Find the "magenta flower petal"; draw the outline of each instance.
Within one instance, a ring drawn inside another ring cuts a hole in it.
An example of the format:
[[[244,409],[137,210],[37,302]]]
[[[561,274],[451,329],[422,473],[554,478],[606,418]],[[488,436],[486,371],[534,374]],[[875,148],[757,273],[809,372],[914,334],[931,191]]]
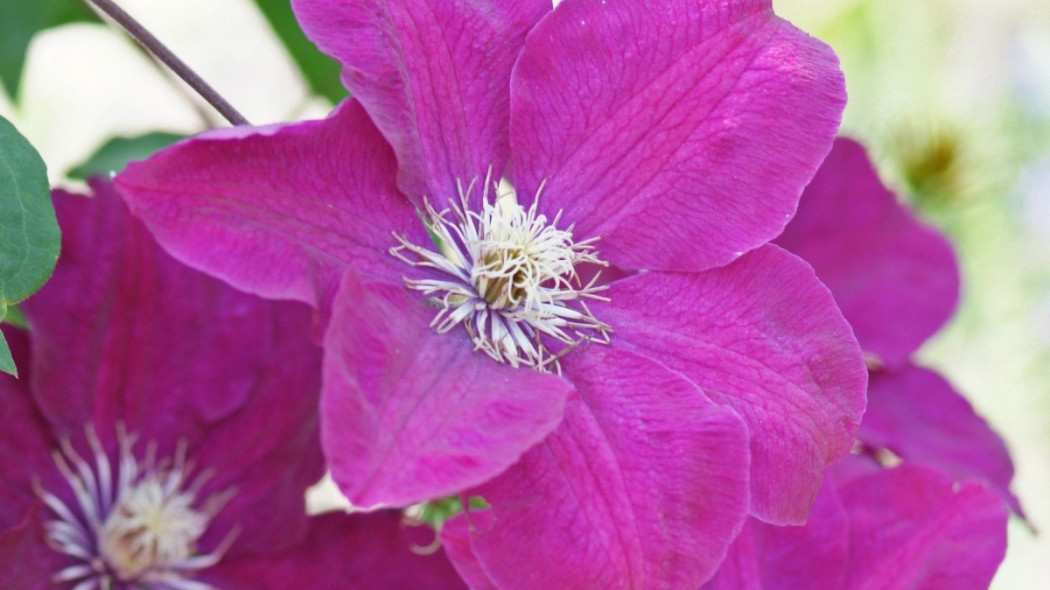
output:
[[[295,589],[324,590],[377,590],[384,589],[465,590],[465,585],[440,549],[435,552],[425,549],[433,545],[435,532],[427,526],[406,524],[401,513],[390,511],[352,514],[331,513],[311,518],[310,535],[295,550],[277,555],[259,555],[229,560],[208,571],[207,581],[222,589],[283,590]]]
[[[943,325],[955,308],[959,291],[959,273],[951,245],[938,232],[917,220],[880,181],[862,146],[850,140],[839,139],[828,158],[804,193],[797,213],[777,243],[803,258],[813,266],[818,276],[831,290],[865,351],[873,353],[885,364],[897,366]]]
[[[56,191],[54,198],[59,222],[63,230],[63,254],[53,277],[42,290],[23,305],[33,333],[34,394],[42,411],[59,431],[81,433],[86,423],[113,425],[119,417],[132,432],[147,428],[146,437],[174,441],[180,436],[202,434],[211,423],[228,417],[246,404],[259,364],[243,362],[256,354],[254,350],[232,349],[227,345],[245,331],[256,331],[260,338],[267,328],[243,308],[268,305],[177,263],[161,250],[141,222],[132,217],[109,183],[95,182],[93,199]],[[97,387],[104,397],[102,402],[90,395],[70,396],[86,387]],[[217,354],[229,360],[211,365],[201,362],[201,354]],[[302,326],[310,326],[309,310],[296,308]],[[128,375],[127,365],[133,363],[153,369]],[[169,387],[181,394],[172,397]]]
[[[956,483],[950,476],[922,466],[905,464],[897,468],[855,478],[841,485],[839,493],[850,522],[850,563],[847,590],[962,590],[987,587],[1005,554],[1007,514],[1006,507],[997,495],[979,482]]]
[[[775,526],[750,518],[735,541],[715,577],[703,586],[701,590],[779,590],[783,589],[842,590],[847,576],[849,548],[847,518],[832,481],[825,479],[805,526]]]
[[[4,526],[0,529],[0,588],[7,590],[54,590],[55,586],[47,572],[57,572],[70,564],[68,560],[48,546],[43,531],[42,509],[35,507],[28,512],[24,512],[23,520],[12,527]],[[4,463],[5,469],[12,464]]]
[[[301,324],[295,338],[287,331],[267,334],[272,370],[260,369],[257,377],[260,381],[246,407],[222,424],[222,428],[214,428],[198,443],[196,455],[200,462],[216,469],[216,477],[201,491],[218,493],[235,485],[238,494],[215,520],[210,536],[204,536],[204,542],[222,540],[225,532],[239,526],[243,535],[229,554],[268,553],[285,549],[297,542],[305,531],[303,495],[307,487],[316,483],[324,472],[325,465],[319,442],[320,432],[317,415],[320,368],[318,359],[306,361],[290,353],[291,346],[274,345],[298,342],[301,347],[306,336]],[[275,335],[284,336],[283,340],[271,340]]]
[[[936,468],[960,481],[971,479],[985,480],[1018,514],[1023,514],[1017,498],[1008,490],[1014,471],[1005,443],[974,410],[968,401],[956,392],[946,380],[932,370],[907,365],[897,370],[877,371],[872,374],[868,394],[868,408],[857,437],[867,446],[888,449],[906,461]]]
[[[413,555],[413,545],[431,545],[435,534],[428,528],[403,529],[398,514],[330,515],[312,521],[304,514],[303,491],[320,477],[323,468],[316,413],[321,375],[320,349],[310,342],[311,310],[302,304],[269,302],[238,292],[165,256],[140,221],[133,219],[109,185],[96,180],[93,200],[56,193],[56,211],[64,232],[62,257],[50,282],[26,304],[30,350],[15,332],[21,362],[33,363],[31,387],[8,378],[0,379],[0,415],[8,426],[0,440],[0,500],[0,587],[16,589],[75,588],[204,587],[209,581],[226,590],[310,588],[383,587],[463,588],[445,557]]]
[[[270,298],[294,299],[316,306],[334,294],[344,266],[352,262],[362,273],[399,282],[403,265],[385,252],[395,242],[390,234],[393,230],[421,241],[428,239],[411,206],[394,185],[396,165],[391,150],[357,102],[343,102],[327,119],[279,127],[223,129],[209,132],[156,154],[145,163],[133,163],[115,179],[118,188],[135,213],[143,218],[166,249],[188,264],[219,277],[241,289]]]
[[[696,2],[685,0],[646,2],[606,2],[602,0],[566,0],[530,33],[511,80],[511,139],[517,192],[530,199],[545,181],[540,201],[547,211],[563,210],[581,237],[600,236],[602,256],[623,267],[697,271],[725,263],[778,235],[795,209],[799,196],[830,148],[845,101],[844,82],[832,50],[773,15],[769,1]]]
[[[819,283],[805,262],[772,245],[748,253],[729,266],[694,275],[651,272],[613,283],[606,293],[612,302],[593,306],[596,314],[615,325],[614,347],[633,349],[680,373],[698,385],[716,403],[731,405],[747,422],[751,436],[751,514],[774,524],[799,524],[805,521],[826,466],[849,453],[863,411],[867,374],[859,348],[827,289]]]
[[[399,161],[399,187],[418,205],[426,194],[440,207],[456,193],[456,178],[466,183],[493,167],[497,179],[508,156],[508,87],[511,69],[528,30],[552,7],[548,0],[519,0],[512,2],[461,0],[436,2],[425,0],[373,0],[349,2],[330,0],[293,0],[296,15],[307,36],[344,66],[342,80],[354,96],[361,101],[394,149]]]
[[[467,583],[471,590],[499,590],[493,583],[474,553],[470,532],[471,522],[481,520],[491,521],[491,515],[487,511],[475,512],[469,516],[461,513],[446,521],[442,526],[440,535],[441,543],[450,560],[462,579]],[[481,528],[486,528],[491,523],[487,523]]]
[[[465,334],[436,334],[429,324],[434,311],[420,304],[401,286],[365,283],[348,271],[335,301],[335,308],[325,342],[324,387],[322,407],[323,439],[332,476],[355,506],[404,505],[454,493],[502,472],[558,425],[570,384],[557,376],[497,363],[477,352]]]
[[[33,404],[25,380],[16,379],[6,374],[0,374],[0,425],[0,464],[4,473],[0,480],[0,532],[16,525],[25,515],[35,500],[32,490],[33,481],[42,479],[39,474],[50,474],[54,471],[50,453],[55,443],[50,431],[50,427]],[[16,332],[5,325],[4,336]],[[54,483],[53,478],[45,483]]]
[[[63,254],[50,281],[23,305],[31,331],[32,397],[54,435],[34,466],[53,495],[69,489],[68,482],[50,483],[45,478],[58,475],[52,453],[60,439],[69,439],[82,457],[94,458],[98,452],[84,444],[88,425],[114,460],[120,440],[132,437],[170,463],[181,447],[199,473],[212,472],[195,493],[204,498],[233,493],[198,542],[206,551],[219,545],[234,528],[242,533],[227,555],[258,551],[273,552],[297,541],[306,529],[302,493],[324,473],[317,414],[320,389],[321,349],[311,343],[312,312],[305,304],[270,302],[235,290],[170,258],[156,243],[141,221],[131,216],[111,185],[97,180],[92,183],[96,195],[90,199],[59,192],[55,194],[56,213],[63,232]]]
[[[492,508],[479,519],[471,518],[472,548],[496,587],[507,589],[591,588],[694,588],[714,572],[747,514],[748,453],[746,428],[734,411],[711,403],[693,384],[656,363],[631,352],[593,347],[587,354],[566,357],[565,369],[581,394],[567,403],[563,424],[508,472],[470,492],[482,496]],[[572,567],[566,567],[565,558],[572,555]]]
[[[777,527],[750,518],[715,578],[702,590],[779,590],[787,587],[820,590],[965,590],[987,587],[1005,551],[1006,508],[993,492],[978,482],[954,483],[951,477],[928,467],[906,464],[894,469],[869,470],[870,463],[855,455],[829,469],[828,477],[805,527]]]
[[[80,435],[86,423],[110,426],[119,423],[149,440],[166,441],[160,452],[170,454],[180,437],[200,442],[196,453],[208,456],[236,477],[241,468],[272,450],[273,444],[262,444],[242,431],[213,428],[218,421],[244,421],[253,431],[268,430],[274,444],[296,433],[281,430],[313,421],[320,387],[320,350],[310,344],[311,310],[299,304],[275,304],[238,291],[174,261],[159,247],[141,222],[131,216],[109,183],[93,182],[94,198],[55,193],[57,215],[63,231],[63,255],[50,282],[23,305],[33,331],[34,396],[55,430]],[[98,396],[68,394],[88,386],[98,388]],[[301,391],[290,405],[286,391],[290,388]],[[98,433],[104,440],[113,438],[113,430]],[[127,366],[145,367],[149,370],[130,371]]]

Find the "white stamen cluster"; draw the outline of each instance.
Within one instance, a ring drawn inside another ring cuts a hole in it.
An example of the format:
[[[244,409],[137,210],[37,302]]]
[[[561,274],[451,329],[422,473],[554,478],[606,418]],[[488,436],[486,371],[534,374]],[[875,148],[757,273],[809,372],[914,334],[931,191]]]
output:
[[[179,445],[173,460],[157,462],[155,458],[155,445],[150,445],[141,463],[133,454],[136,438],[118,430],[119,452],[116,473],[94,430],[88,428],[86,432],[93,463],[77,453],[67,438],[53,454],[56,465],[73,492],[75,503],[68,505],[56,495],[37,487],[37,493],[58,518],[45,524],[48,541],[52,548],[75,559],[77,563],[61,570],[52,579],[53,584],[73,583],[73,590],[108,590],[122,583],[148,589],[183,590],[215,590],[212,586],[192,579],[194,572],[217,564],[237,534],[234,530],[212,553],[197,555],[197,543],[215,516],[234,494],[231,489],[198,503],[197,496],[211,475],[206,472],[192,476],[193,465],[185,460],[185,444]]]
[[[575,243],[572,237],[573,225],[558,230],[561,211],[550,221],[537,211],[538,193],[528,210],[520,206],[512,189],[489,201],[490,176],[484,180],[481,212],[470,211],[469,204],[475,181],[465,189],[459,184],[459,202],[438,213],[428,201],[425,212],[427,228],[437,244],[437,252],[410,243],[405,237],[394,234],[400,245],[391,249],[391,254],[410,265],[438,270],[445,276],[416,280],[405,278],[405,285],[428,296],[427,303],[439,309],[431,324],[439,333],[446,333],[461,323],[476,347],[495,360],[517,367],[523,365],[545,372],[560,371],[559,358],[585,340],[608,343],[612,328],[596,319],[586,305],[586,299],[607,300],[596,294],[607,287],[597,285],[597,274],[584,285],[576,271],[579,264],[607,265],[594,254],[594,238]],[[544,341],[545,337],[564,345],[553,353]]]

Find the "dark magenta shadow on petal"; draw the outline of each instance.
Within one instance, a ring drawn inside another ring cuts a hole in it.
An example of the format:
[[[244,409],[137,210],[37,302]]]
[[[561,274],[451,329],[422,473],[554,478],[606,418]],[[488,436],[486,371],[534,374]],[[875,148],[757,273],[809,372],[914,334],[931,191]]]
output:
[[[0,529],[0,588],[7,590],[54,590],[55,586],[50,578],[74,562],[52,549],[47,543],[45,535],[43,514],[47,511],[41,503],[24,512],[20,521],[9,528]]]
[[[204,542],[220,542],[227,532],[235,528],[241,531],[236,544],[229,554],[274,552],[292,544],[305,532],[307,524],[304,500],[306,489],[317,482],[326,470],[321,448],[318,410],[321,381],[321,350],[310,343],[308,318],[286,309],[281,315],[257,318],[270,329],[263,335],[256,329],[253,340],[240,345],[254,347],[260,362],[248,401],[236,414],[212,426],[197,443],[195,456],[203,468],[216,469],[216,476],[201,490],[204,494],[234,489],[236,494],[215,520]],[[296,304],[301,311],[308,310]]]
[[[764,564],[762,577],[766,588],[772,589],[795,588],[806,588],[810,590],[840,590],[847,575],[848,565],[847,561],[849,525],[840,500],[832,482],[825,481],[804,526],[775,526],[753,519],[749,519],[749,527],[759,551],[757,555]]]
[[[825,479],[805,526],[775,526],[750,518],[732,546],[717,574],[702,590],[773,590],[796,589],[819,590],[841,590],[846,579],[848,566],[848,544],[849,526],[834,484],[830,479]]]
[[[183,433],[201,431],[206,423],[228,416],[245,403],[255,367],[241,367],[242,352],[229,346],[239,333],[252,328],[254,320],[236,307],[247,304],[249,297],[179,263],[162,251],[142,224],[131,216],[109,183],[95,181],[93,198],[55,193],[56,214],[63,232],[62,256],[50,281],[22,306],[32,331],[33,394],[58,433],[82,434],[84,426],[92,422],[111,430],[119,419],[132,431],[140,431],[148,438],[173,440]],[[216,314],[227,315],[229,325],[212,325]],[[114,432],[99,432],[104,440],[112,440]],[[211,382],[200,382],[208,374]]]
[[[943,471],[958,480],[978,479],[987,482],[1017,514],[1024,516],[1018,500],[1008,489],[1014,473],[1013,465],[1004,442],[976,412],[968,401],[953,389],[945,379],[933,371],[912,365],[906,365],[896,370],[876,371],[872,373],[868,395],[868,408],[857,437],[867,446],[888,449],[907,462],[925,465]]]
[[[801,588],[817,590],[964,590],[987,587],[1004,554],[1007,513],[1003,504],[988,488],[976,482],[954,483],[948,475],[926,467],[906,464],[894,469],[880,469],[865,457],[851,456],[831,467],[806,526],[777,527],[750,519],[715,578],[702,590],[775,590]]]
[[[456,179],[462,180],[464,186],[492,166],[497,180],[508,157],[509,74],[528,30],[552,7],[548,0],[498,2],[491,0],[370,0],[350,2],[327,0],[294,0],[292,4],[303,30],[319,47],[343,65],[342,81],[367,110],[397,154],[399,165],[399,187],[418,205],[427,194],[439,210],[456,194]]]
[[[323,443],[334,481],[356,506],[403,505],[445,496],[478,484],[503,471],[561,422],[563,404],[572,387],[567,381],[556,376],[500,364],[475,349],[465,330],[457,327],[447,334],[438,334],[429,325],[436,311],[403,286],[365,283],[351,270],[346,274],[334,304],[332,320],[325,337],[324,386],[322,405]]]
[[[506,473],[469,492],[484,498],[492,508],[480,514],[488,521],[470,524],[471,545],[483,571],[501,589],[596,588],[695,588],[714,573],[745,518],[748,505],[748,451],[746,427],[733,410],[713,404],[693,384],[656,363],[634,353],[596,346],[564,358],[566,374],[577,386],[580,396],[569,400],[562,425]]]
[[[614,282],[606,293],[611,302],[592,304],[595,316],[613,327],[612,347],[634,350],[678,372],[698,385],[713,401],[733,407],[747,423],[751,436],[751,514],[773,524],[803,524],[816,495],[826,466],[849,453],[864,409],[867,373],[861,352],[830,294],[802,260],[772,245],[750,252],[728,266],[700,273],[685,274],[650,272]]]
[[[580,238],[602,236],[598,247],[604,259],[624,267],[696,272],[726,263],[777,235],[788,221],[804,188],[829,150],[845,103],[844,81],[831,48],[773,15],[769,1],[728,2],[566,0],[531,31],[511,80],[511,142],[515,184],[526,203],[545,181],[539,207],[550,214],[562,209]]]
[[[6,374],[0,374],[0,424],[4,424],[0,432],[0,463],[3,467],[0,473],[0,531],[14,526],[25,517],[30,507],[39,501],[33,490],[33,482],[37,481],[48,489],[56,489],[62,481],[50,453],[58,442],[51,435],[50,426],[37,409],[29,392],[27,381],[16,379]],[[17,340],[27,341],[25,332],[5,325],[4,334],[13,334]]]
[[[130,164],[114,181],[135,214],[141,216],[165,248],[183,262],[228,281],[237,288],[269,298],[294,299],[322,308],[334,293],[345,265],[352,264],[373,280],[398,281],[401,263],[386,253],[396,242],[390,232],[404,233],[416,243],[426,243],[426,234],[411,205],[395,187],[396,164],[393,153],[356,100],[343,102],[327,119],[279,126],[213,131],[181,142],[144,161]]]
[[[277,304],[241,293],[176,261],[161,250],[143,225],[130,215],[109,184],[96,181],[94,198],[67,196],[56,199],[56,210],[63,232],[63,255],[51,280],[23,306],[33,332],[34,393],[41,408],[59,431],[80,431],[89,422],[113,426],[118,420],[146,437],[169,440],[201,433],[209,424],[228,417],[245,405],[265,368],[279,357],[274,340],[289,339],[286,349],[295,351],[295,362],[319,353],[310,346],[311,313],[299,304]],[[99,432],[105,440],[114,433]]]
[[[818,276],[830,289],[864,349],[889,366],[899,366],[928,338],[944,324],[954,311],[959,295],[959,271],[951,245],[939,232],[921,222],[883,185],[861,145],[851,140],[840,138],[802,197],[797,214],[777,240],[778,244],[803,258],[813,266]]]
[[[457,574],[440,548],[433,548],[436,533],[426,525],[409,524],[398,511],[381,511],[370,513],[330,513],[310,518],[310,533],[299,545],[279,555],[257,556],[226,560],[201,576],[202,580],[224,589],[285,590],[300,588],[314,590],[389,590],[401,589],[440,590],[465,590],[466,586]]]
[[[143,224],[132,216],[108,183],[95,180],[93,199],[58,194],[55,207],[63,233],[63,254],[50,281],[23,306],[32,330],[33,395],[58,436],[67,436],[80,449],[89,423],[113,454],[120,427],[140,440],[136,455],[141,458],[147,446],[155,444],[158,457],[170,459],[181,442],[199,473],[213,469],[214,475],[201,491],[202,496],[235,488],[238,494],[221,511],[202,541],[202,547],[213,547],[235,526],[243,532],[233,552],[277,549],[306,530],[302,493],[324,473],[319,443],[317,409],[320,388],[321,350],[311,342],[312,310],[300,303],[267,301],[244,293],[177,262],[161,250]]]
[[[948,475],[924,466],[904,464],[899,467],[853,478],[839,486],[839,493],[850,524],[850,551],[847,590],[968,590],[974,588],[987,588],[1005,553],[1008,512],[1000,497],[982,484],[973,481],[958,483]],[[833,468],[828,474],[835,477]]]

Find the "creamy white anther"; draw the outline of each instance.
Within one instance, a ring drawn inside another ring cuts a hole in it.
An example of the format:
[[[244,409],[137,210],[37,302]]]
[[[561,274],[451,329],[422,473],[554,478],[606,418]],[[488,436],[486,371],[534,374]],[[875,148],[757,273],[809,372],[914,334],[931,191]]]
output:
[[[135,438],[118,430],[119,452],[115,471],[95,432],[88,427],[87,438],[91,454],[89,459],[82,458],[67,439],[53,454],[56,465],[72,491],[75,502],[66,504],[58,495],[37,486],[37,493],[57,518],[44,524],[51,548],[75,559],[76,563],[53,575],[54,583],[75,582],[75,590],[107,590],[119,583],[145,588],[162,588],[176,590],[214,590],[212,586],[193,580],[195,572],[217,564],[237,534],[233,530],[216,549],[207,554],[199,554],[197,544],[216,515],[234,494],[233,489],[200,500],[200,491],[209,478],[209,473],[193,474],[193,465],[185,460],[185,444],[180,444],[173,459],[158,463],[155,459],[155,448],[151,445],[141,462],[133,454]]]
[[[560,212],[551,220],[537,212],[538,194],[528,209],[522,208],[511,188],[490,201],[491,177],[485,177],[481,199],[481,211],[470,210],[470,199],[476,180],[465,189],[459,184],[459,202],[438,213],[428,201],[425,205],[425,222],[437,245],[437,251],[423,248],[396,234],[399,245],[389,252],[411,266],[432,268],[444,274],[440,278],[404,279],[407,286],[428,296],[425,302],[439,310],[431,324],[440,333],[445,333],[462,324],[477,349],[496,360],[517,367],[523,365],[547,372],[560,370],[559,358],[582,342],[591,340],[608,343],[612,327],[596,319],[585,303],[587,299],[608,300],[597,294],[607,287],[597,285],[597,274],[584,285],[577,272],[578,264],[607,265],[595,255],[595,238],[574,243],[571,225],[559,230]],[[551,351],[545,338],[562,345]]]

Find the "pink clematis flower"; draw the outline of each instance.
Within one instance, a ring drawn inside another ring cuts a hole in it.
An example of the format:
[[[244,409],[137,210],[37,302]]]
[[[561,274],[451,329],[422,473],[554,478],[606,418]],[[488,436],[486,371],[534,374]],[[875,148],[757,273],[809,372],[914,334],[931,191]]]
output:
[[[344,65],[343,79],[354,96],[322,121],[208,132],[128,167],[115,181],[128,203],[175,256],[254,294],[307,302],[320,310],[324,325],[323,443],[333,478],[356,505],[402,505],[469,490],[486,497],[492,527],[473,527],[477,551],[508,587],[683,587],[710,577],[747,513],[774,523],[802,523],[827,465],[848,453],[863,409],[866,374],[859,348],[829,293],[801,260],[766,242],[780,232],[831,143],[845,98],[842,79],[830,49],[773,15],[769,1],[567,0],[553,10],[543,1],[293,1],[305,32]],[[551,535],[542,547],[515,533],[530,527]],[[575,555],[572,566],[551,555]]]
[[[837,297],[875,367],[870,384],[867,409],[858,434],[858,453],[829,468],[823,488],[805,527],[778,527],[750,518],[715,577],[703,590],[754,590],[804,587],[818,590],[895,589],[986,589],[1006,551],[1007,504],[1021,510],[1008,488],[1013,468],[1002,440],[937,373],[909,364],[908,356],[946,320],[957,302],[959,274],[950,245],[938,232],[920,223],[881,183],[860,144],[840,138],[800,201],[799,212],[778,242],[809,259]],[[888,451],[899,466],[886,470],[875,459],[885,459]]]
[[[5,426],[1,435],[0,587],[15,590],[126,590],[287,589],[306,579],[310,588],[351,588],[368,581],[371,568],[393,569],[407,584],[430,588],[464,587],[444,556],[421,557],[410,552],[410,543],[427,544],[426,531],[403,529],[399,516],[330,514],[312,520],[305,515],[303,492],[323,474],[317,415],[321,353],[308,339],[313,313],[301,304],[268,302],[246,295],[180,264],[161,251],[141,223],[130,216],[110,185],[95,181],[92,200],[56,191],[56,209],[64,234],[62,255],[52,280],[23,306],[32,332],[12,332],[23,380],[0,377],[0,408]]]
[[[716,575],[702,590],[768,590],[792,588],[819,590],[966,590],[987,588],[1005,554],[1008,511],[1000,498],[984,484],[976,481],[957,482],[945,473],[923,465],[905,463],[894,469],[873,469],[860,457],[852,456],[831,468],[806,526],[774,526],[750,518]]]
[[[803,195],[798,213],[776,242],[807,260],[830,289],[855,331],[872,368],[868,396],[868,406],[857,437],[869,455],[878,457],[887,451],[908,462],[920,463],[943,471],[958,480],[981,479],[998,492],[1016,513],[1023,515],[1020,504],[1008,487],[1015,471],[1004,442],[974,410],[970,403],[936,372],[913,364],[909,357],[928,338],[941,328],[954,311],[959,295],[959,270],[950,244],[940,233],[917,220],[880,181],[862,146],[851,140],[838,138],[830,155]]]

